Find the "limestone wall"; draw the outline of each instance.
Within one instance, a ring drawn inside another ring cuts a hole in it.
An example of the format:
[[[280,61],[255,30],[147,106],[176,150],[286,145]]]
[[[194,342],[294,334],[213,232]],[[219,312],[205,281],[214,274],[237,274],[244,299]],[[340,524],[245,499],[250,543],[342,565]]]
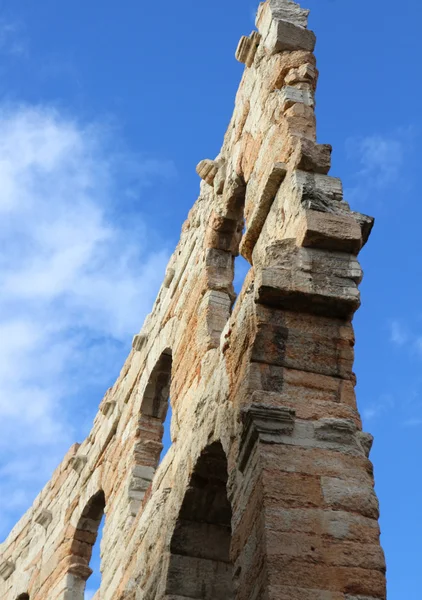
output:
[[[27,592],[32,600],[83,600],[90,555],[103,509],[106,516],[102,545],[102,584],[96,600],[184,599],[377,600],[385,599],[385,563],[379,543],[378,509],[369,454],[372,438],[362,430],[354,393],[352,316],[360,304],[358,286],[363,275],[356,257],[371,232],[373,219],[352,211],[343,197],[341,181],[329,176],[331,146],[316,144],[314,97],[318,73],[313,52],[316,36],[306,28],[308,13],[289,0],[268,0],[259,7],[256,31],[241,40],[235,57],[246,65],[233,114],[220,154],[197,165],[202,190],[183,227],[180,241],[170,260],[163,285],[115,385],[106,393],[87,440],[72,447],[32,506],[0,547],[0,598],[10,600]],[[233,291],[234,257],[240,252],[252,264],[238,299]],[[172,404],[172,446],[157,469],[164,420],[169,396]]]

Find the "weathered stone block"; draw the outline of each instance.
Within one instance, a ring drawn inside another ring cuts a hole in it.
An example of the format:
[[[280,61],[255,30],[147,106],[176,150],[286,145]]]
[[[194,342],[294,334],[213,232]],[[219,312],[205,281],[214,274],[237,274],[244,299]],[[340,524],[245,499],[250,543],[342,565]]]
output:
[[[5,580],[6,580],[12,575],[15,570],[16,566],[14,562],[10,559],[8,559],[0,564],[0,577],[2,577],[4,581]]]
[[[290,86],[286,86],[281,89],[280,94],[280,99],[283,112],[287,111],[290,108],[295,104],[303,104],[313,108],[315,104],[314,95],[312,89],[299,89],[296,87]]]
[[[87,463],[88,458],[84,455],[75,455],[71,460],[71,465],[74,471],[75,471],[79,474],[81,473]]]
[[[132,344],[132,348],[137,352],[141,350],[145,343],[147,339],[145,335],[141,334],[137,334],[133,337]]]
[[[311,210],[307,210],[303,215],[298,226],[297,243],[301,246],[346,252],[357,255],[362,247],[362,235],[360,226],[353,217],[346,215],[338,215]]]
[[[354,257],[344,254],[336,254],[303,248],[287,251],[283,262],[276,266],[256,268],[255,295],[256,302],[279,308],[322,315],[331,315],[338,318],[350,318],[360,305],[360,297],[357,285],[362,275],[360,267]]]
[[[204,159],[197,165],[196,170],[198,175],[207,183],[212,186],[218,170],[218,164],[216,161],[209,159]]]
[[[48,510],[44,509],[43,509],[36,515],[35,519],[35,523],[36,523],[47,529],[52,520],[52,512]]]
[[[280,186],[286,175],[287,170],[285,163],[275,163],[265,179],[261,188],[258,192],[258,196],[252,206],[246,205],[246,224],[247,228],[242,238],[240,249],[241,254],[250,262],[252,261],[252,252],[272,205]]]
[[[261,40],[261,35],[257,32],[252,32],[250,36],[243,36],[240,40],[236,52],[236,59],[240,62],[245,64],[248,68],[252,66],[258,48]]]
[[[294,427],[295,411],[289,408],[275,407],[262,404],[253,404],[242,411],[243,430],[239,456],[239,467],[242,472],[248,461],[254,445],[258,441],[266,443],[277,443],[281,435],[288,435],[292,434]]]
[[[327,144],[317,144],[313,141],[302,137],[297,140],[296,146],[293,155],[288,163],[295,169],[298,169],[326,175],[329,171],[331,167],[331,160],[332,146]]]
[[[354,512],[370,518],[379,519],[379,505],[373,489],[364,484],[360,485],[341,479],[329,477],[322,477],[321,484],[325,503],[331,508]]]

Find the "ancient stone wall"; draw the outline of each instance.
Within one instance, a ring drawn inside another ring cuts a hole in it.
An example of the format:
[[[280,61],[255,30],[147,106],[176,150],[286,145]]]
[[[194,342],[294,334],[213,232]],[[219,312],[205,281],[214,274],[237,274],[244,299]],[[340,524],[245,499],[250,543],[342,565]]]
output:
[[[233,115],[219,156],[198,164],[202,190],[183,227],[180,241],[170,260],[163,285],[115,385],[106,393],[87,440],[72,447],[32,506],[0,547],[0,597],[5,600],[83,600],[91,553],[103,512],[106,516],[102,545],[102,585],[94,598],[104,600],[229,600],[385,600],[385,562],[379,541],[378,510],[369,455],[372,438],[362,430],[354,392],[352,316],[360,304],[358,286],[363,275],[356,257],[370,235],[373,219],[352,211],[343,197],[341,181],[329,176],[331,146],[317,144],[314,99],[318,73],[314,55],[315,36],[307,27],[308,12],[290,0],[268,0],[259,6],[256,31],[241,40],[235,57],[246,65]],[[239,252],[252,264],[237,300],[233,289],[234,259]],[[159,465],[163,428],[169,397],[172,408],[172,446]]]

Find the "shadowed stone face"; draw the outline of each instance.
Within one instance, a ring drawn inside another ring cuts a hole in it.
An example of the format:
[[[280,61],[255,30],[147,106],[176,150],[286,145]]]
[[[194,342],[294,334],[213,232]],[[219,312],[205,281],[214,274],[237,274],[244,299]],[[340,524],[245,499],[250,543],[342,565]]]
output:
[[[87,440],[73,445],[33,505],[0,547],[0,599],[83,600],[92,549],[105,507],[107,514],[101,557],[102,584],[96,600],[385,600],[385,563],[379,540],[378,507],[369,455],[373,437],[363,431],[355,396],[353,315],[359,306],[362,273],[357,257],[372,231],[373,219],[349,209],[340,180],[330,175],[331,145],[316,143],[315,94],[318,76],[314,54],[315,35],[307,29],[307,11],[291,0],[266,0],[259,6],[256,31],[242,38],[235,55],[245,66],[231,121],[218,157],[199,162],[200,195],[189,213],[151,313],[133,339],[132,350],[114,386],[105,395]],[[233,288],[235,258],[240,253],[251,265],[238,298]],[[159,465],[168,400],[172,400],[171,447]]]

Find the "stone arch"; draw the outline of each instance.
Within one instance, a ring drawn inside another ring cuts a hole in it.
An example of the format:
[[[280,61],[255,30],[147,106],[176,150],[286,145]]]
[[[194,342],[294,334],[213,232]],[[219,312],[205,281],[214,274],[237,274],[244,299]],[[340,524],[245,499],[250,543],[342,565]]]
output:
[[[84,595],[86,582],[92,573],[92,570],[89,565],[91,558],[93,548],[96,541],[99,529],[106,505],[104,492],[100,490],[93,495],[88,501],[85,506],[78,521],[73,537],[70,549],[71,554],[68,581],[68,587],[73,592],[72,600],[84,600]]]
[[[172,370],[172,351],[167,347],[161,354],[151,372],[141,401],[137,432],[137,438],[134,449],[134,462],[129,487],[130,511],[133,516],[137,514],[146,491],[151,483],[158,465],[163,447],[164,424],[168,410]]]
[[[219,600],[230,600],[234,598],[233,585],[233,570],[231,560],[231,528],[232,510],[227,494],[227,484],[228,476],[226,455],[220,442],[214,442],[203,450],[193,471],[175,526],[170,545],[170,557],[166,588],[166,598],[181,597],[188,599]]]

